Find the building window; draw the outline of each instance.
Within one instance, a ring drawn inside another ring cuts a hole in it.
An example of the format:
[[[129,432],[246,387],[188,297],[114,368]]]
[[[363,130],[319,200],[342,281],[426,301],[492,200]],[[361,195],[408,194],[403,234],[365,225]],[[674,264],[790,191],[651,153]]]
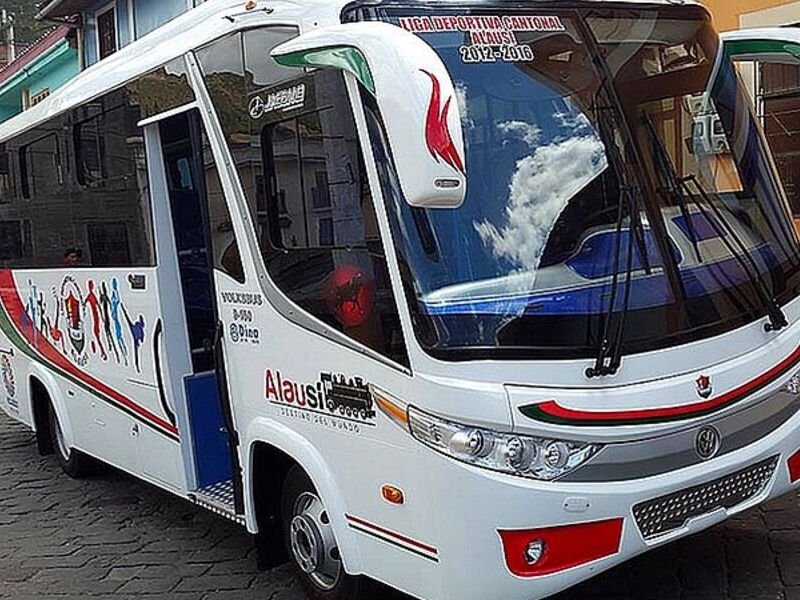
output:
[[[23,96],[24,106],[22,107],[26,110],[31,108],[42,102],[44,100],[51,94],[50,88],[45,88],[34,94],[33,95],[29,89],[25,89]]]
[[[99,59],[101,60],[117,51],[117,32],[116,11],[113,4],[97,13],[96,17],[97,23],[98,49]]]

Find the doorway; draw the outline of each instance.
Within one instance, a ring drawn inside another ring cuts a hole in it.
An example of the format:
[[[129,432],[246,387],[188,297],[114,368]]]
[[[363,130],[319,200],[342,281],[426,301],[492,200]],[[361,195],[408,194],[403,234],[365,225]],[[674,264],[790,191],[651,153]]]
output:
[[[226,384],[220,320],[217,309],[208,201],[207,170],[215,167],[198,112],[194,110],[161,121],[159,128],[180,282],[180,289],[190,347],[192,373],[183,381],[195,464],[198,501],[203,500],[225,510],[238,513],[241,505],[241,486],[233,423]]]

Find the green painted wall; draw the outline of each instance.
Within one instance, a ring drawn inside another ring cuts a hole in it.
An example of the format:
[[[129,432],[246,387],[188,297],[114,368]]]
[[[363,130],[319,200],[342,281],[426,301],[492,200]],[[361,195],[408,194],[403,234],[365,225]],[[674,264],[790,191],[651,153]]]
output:
[[[0,85],[0,123],[22,112],[24,91],[28,89],[32,97],[48,87],[52,93],[79,74],[79,63],[77,50],[70,48],[67,40],[63,40],[21,71]]]

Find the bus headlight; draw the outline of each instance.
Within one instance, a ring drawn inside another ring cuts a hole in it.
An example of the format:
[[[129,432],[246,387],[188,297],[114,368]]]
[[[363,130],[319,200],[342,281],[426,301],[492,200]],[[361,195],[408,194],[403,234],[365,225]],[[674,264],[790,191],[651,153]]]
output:
[[[437,417],[410,406],[408,410],[408,425],[413,436],[427,446],[456,460],[491,470],[543,481],[552,481],[582,466],[602,449],[601,445],[590,443],[538,438],[498,432],[460,424]]]

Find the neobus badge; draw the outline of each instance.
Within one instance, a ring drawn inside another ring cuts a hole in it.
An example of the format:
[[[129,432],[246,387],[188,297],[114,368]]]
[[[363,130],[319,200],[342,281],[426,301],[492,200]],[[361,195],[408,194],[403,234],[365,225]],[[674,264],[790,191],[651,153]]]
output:
[[[299,108],[302,108],[305,103],[306,93],[306,85],[301,83],[292,87],[271,93],[267,96],[266,100],[260,95],[255,96],[251,101],[249,107],[249,113],[252,119],[259,119],[269,113],[280,110],[286,112]]]

